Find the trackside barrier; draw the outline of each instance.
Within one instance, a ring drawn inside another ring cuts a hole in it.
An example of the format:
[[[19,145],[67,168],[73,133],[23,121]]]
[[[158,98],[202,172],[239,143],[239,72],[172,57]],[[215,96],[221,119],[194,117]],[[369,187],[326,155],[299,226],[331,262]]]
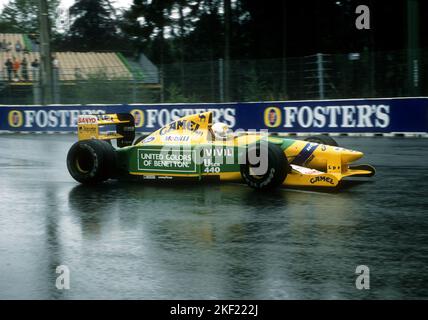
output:
[[[0,106],[0,132],[12,132],[29,133],[34,132],[57,133],[76,132],[77,119],[80,114],[95,114],[129,112],[134,114],[137,132],[151,132],[185,115],[209,111],[213,111],[213,121],[225,122],[233,129],[256,130],[267,129],[271,133],[295,135],[293,134],[324,133],[334,135],[344,134],[351,135],[392,135],[401,134],[425,135],[428,131],[428,97],[408,98],[362,99],[270,102],[208,104],[135,104],[113,105],[57,105],[39,106],[33,105],[17,106]]]

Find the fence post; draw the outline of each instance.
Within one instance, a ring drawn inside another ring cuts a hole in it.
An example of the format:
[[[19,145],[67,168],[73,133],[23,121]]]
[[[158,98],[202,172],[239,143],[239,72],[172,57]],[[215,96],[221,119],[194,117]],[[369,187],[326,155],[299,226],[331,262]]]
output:
[[[223,59],[220,58],[219,61],[219,90],[220,102],[224,102],[224,63]]]
[[[164,78],[163,67],[162,65],[159,69],[160,87],[160,103],[164,103],[165,99],[164,90]]]
[[[137,103],[137,81],[133,75],[132,80],[132,99],[133,103]]]
[[[53,70],[53,91],[54,103],[59,104],[60,102],[60,86],[59,69],[56,67],[54,67]]]
[[[211,102],[216,101],[215,96],[216,95],[215,92],[216,92],[215,87],[215,60],[211,59],[209,63],[210,63],[210,97]]]
[[[41,97],[40,75],[40,72],[39,68],[33,68],[32,70],[33,90],[33,103],[37,105],[38,105],[42,104]]]
[[[43,104],[48,104],[52,103],[53,94],[52,81],[53,76],[52,73],[52,60],[50,44],[49,24],[49,20],[47,0],[39,0],[38,15],[40,27],[40,68],[41,72],[40,77],[41,85],[43,89],[42,91],[43,99]]]
[[[321,53],[317,53],[317,69],[318,87],[319,97],[321,100],[325,98],[324,87],[324,73],[323,58],[323,54]]]
[[[419,85],[420,77],[419,70],[420,66],[420,62],[419,49],[420,45],[419,16],[419,4],[417,0],[407,0],[407,58],[408,80],[407,78],[408,86],[408,90],[407,94],[414,96],[419,96],[420,92],[420,83]]]
[[[281,92],[281,98],[284,99],[288,99],[289,97],[288,98],[287,80],[287,61],[285,57],[283,57],[282,60],[282,76],[281,87],[282,85]]]

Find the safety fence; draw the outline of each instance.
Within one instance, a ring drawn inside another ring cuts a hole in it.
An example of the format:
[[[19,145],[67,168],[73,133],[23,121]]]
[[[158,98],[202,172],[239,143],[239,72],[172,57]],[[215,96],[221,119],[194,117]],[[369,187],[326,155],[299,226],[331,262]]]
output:
[[[5,132],[76,132],[78,115],[85,114],[130,113],[134,115],[137,132],[151,132],[181,117],[191,114],[212,111],[214,122],[223,122],[229,125],[233,130],[242,129],[267,130],[273,133],[303,133],[307,132],[330,133],[428,133],[428,96],[418,98],[404,98],[325,100],[238,103],[202,104],[127,104],[115,105],[111,104],[87,105],[58,105],[38,106],[34,105],[18,106],[0,106],[0,131]]]
[[[428,51],[421,48],[418,60],[409,61],[406,51],[371,52],[367,51],[345,54],[324,54],[320,53],[309,56],[278,59],[234,60],[227,62],[221,59],[199,62],[163,64],[151,71],[124,73],[115,65],[108,65],[108,68],[70,68],[60,64],[53,90],[54,94],[53,103],[69,104],[118,103],[122,104],[137,103],[215,103],[235,101],[278,101],[291,100],[399,97],[428,96]],[[7,72],[0,66],[0,104],[39,104],[41,92],[39,82],[7,81]],[[137,70],[139,64],[127,59],[130,69]],[[31,77],[32,69],[28,69],[31,79],[40,79],[36,76]]]

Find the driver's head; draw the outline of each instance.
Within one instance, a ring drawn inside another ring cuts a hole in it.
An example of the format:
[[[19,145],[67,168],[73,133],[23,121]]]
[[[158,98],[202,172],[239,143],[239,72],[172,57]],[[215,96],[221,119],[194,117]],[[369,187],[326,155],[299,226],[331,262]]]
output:
[[[232,131],[227,124],[220,122],[216,122],[218,123],[213,124],[211,128],[213,133],[216,140],[229,139],[231,136],[232,138]]]

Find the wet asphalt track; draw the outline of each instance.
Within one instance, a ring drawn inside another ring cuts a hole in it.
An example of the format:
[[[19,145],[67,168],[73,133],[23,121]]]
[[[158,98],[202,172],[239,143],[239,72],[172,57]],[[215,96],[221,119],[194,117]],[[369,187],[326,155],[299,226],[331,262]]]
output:
[[[116,299],[363,299],[428,298],[428,138],[337,138],[340,144],[366,153],[365,162],[375,165],[379,172],[371,182],[347,185],[340,193],[325,193],[282,190],[269,194],[260,194],[241,184],[172,186],[168,185],[147,185],[111,182],[97,188],[86,188],[78,185],[67,173],[65,159],[68,149],[76,139],[75,135],[44,136],[40,135],[0,135],[0,299],[90,299],[99,298]],[[60,291],[55,288],[55,268],[60,264],[69,266],[71,290]],[[370,268],[370,290],[359,291],[355,287],[355,267],[362,264]]]

